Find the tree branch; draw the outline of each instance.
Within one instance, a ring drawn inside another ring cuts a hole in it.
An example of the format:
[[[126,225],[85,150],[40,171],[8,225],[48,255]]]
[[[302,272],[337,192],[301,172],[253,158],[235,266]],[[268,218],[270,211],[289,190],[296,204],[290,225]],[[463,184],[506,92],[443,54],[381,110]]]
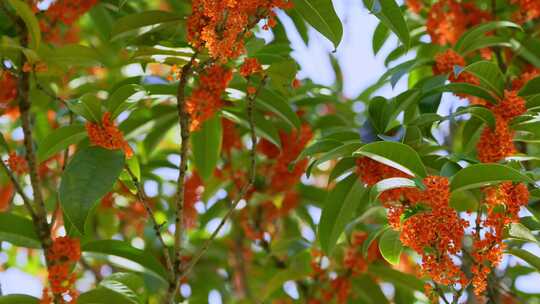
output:
[[[137,189],[137,196],[139,200],[143,205],[148,215],[152,222],[154,230],[158,239],[161,244],[163,248],[163,253],[165,260],[167,269],[170,275],[169,280],[174,283],[175,277],[175,272],[171,258],[169,252],[169,248],[165,243],[162,235],[161,230],[162,225],[158,224],[153,211],[148,203],[148,199],[144,190],[139,180],[128,166],[125,166],[126,170],[130,176],[134,184]]]
[[[181,278],[187,276],[209,248],[211,244],[233,213],[239,203],[253,184],[255,180],[256,172],[256,145],[257,141],[255,131],[255,125],[253,115],[255,100],[260,92],[266,81],[266,77],[264,77],[256,92],[252,95],[247,96],[248,101],[247,110],[250,129],[251,144],[250,155],[250,159],[249,178],[246,184],[241,189],[225,215],[221,220],[218,226],[191,260],[187,267],[183,269]]]
[[[25,206],[29,213],[33,221],[37,221],[37,218],[35,212],[32,207],[32,203],[30,199],[28,198],[24,192],[22,187],[18,182],[16,178],[9,168],[8,167],[3,160],[0,160],[1,166],[10,180],[14,186],[16,191],[21,197]]]
[[[179,286],[179,281],[181,258],[181,249],[183,238],[183,219],[184,197],[184,188],[185,178],[187,171],[189,146],[190,132],[190,119],[189,114],[186,109],[185,100],[185,88],[193,71],[193,67],[199,52],[195,52],[188,63],[182,67],[180,78],[177,91],[177,111],[179,118],[179,123],[181,134],[180,161],[179,168],[179,173],[177,181],[177,190],[174,202],[175,215],[174,258],[174,262],[173,266],[174,272],[174,281],[170,282],[166,297],[167,303],[173,303],[174,298]]]

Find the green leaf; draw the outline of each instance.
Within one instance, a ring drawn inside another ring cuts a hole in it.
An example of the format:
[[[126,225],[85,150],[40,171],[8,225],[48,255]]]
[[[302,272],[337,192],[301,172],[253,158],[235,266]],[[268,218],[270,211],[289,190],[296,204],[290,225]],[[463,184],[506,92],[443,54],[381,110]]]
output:
[[[355,152],[354,155],[361,155],[365,156],[413,176],[425,177],[427,174],[424,166],[419,156],[415,150],[404,144],[396,142],[391,142],[379,141],[381,142],[376,142],[365,145]]]
[[[403,245],[401,244],[399,232],[391,229],[387,229],[381,236],[379,240],[379,249],[384,259],[393,265],[397,265],[400,261],[400,257],[403,250]]]
[[[114,119],[120,114],[124,111],[135,105],[135,102],[145,97],[147,95],[142,93],[146,91],[141,85],[128,84],[121,87],[114,91],[107,101],[106,106],[108,110],[111,114],[111,119]]]
[[[405,48],[409,48],[410,42],[410,35],[408,27],[404,17],[402,11],[396,1],[392,0],[364,0],[365,5],[371,13],[372,13],[384,24],[396,34],[405,47]]]
[[[481,37],[475,41],[473,43],[463,50],[462,54],[467,55],[475,51],[486,48],[497,47],[503,47],[512,48],[512,44],[509,40],[508,38],[499,37],[495,36],[489,36],[487,37]]]
[[[321,140],[316,142],[304,149],[297,158],[296,161],[303,159],[306,157],[315,155],[315,154],[327,152],[340,146],[342,146],[342,143],[336,140],[330,139],[323,139]]]
[[[67,104],[68,108],[75,113],[83,117],[87,120],[94,123],[101,122],[102,115],[101,104],[101,100],[94,95],[96,94],[87,93],[77,100],[72,101],[68,101]]]
[[[362,253],[364,257],[368,257],[369,249],[374,241],[383,233],[389,228],[386,226],[382,226],[377,229],[369,234],[367,238],[362,244]]]
[[[77,144],[87,136],[86,130],[83,125],[70,125],[55,129],[38,145],[37,156],[38,162],[42,162],[48,159],[53,156],[57,153],[66,149],[71,145]]]
[[[38,49],[41,43],[41,32],[38,21],[36,17],[32,10],[24,1],[18,0],[7,0],[26,25],[27,30],[30,35],[30,39],[29,43],[31,49],[36,50]]]
[[[387,40],[389,36],[390,32],[388,28],[383,24],[385,23],[380,22],[377,26],[374,32],[372,40],[372,46],[374,55],[378,55],[377,54]]]
[[[270,78],[272,86],[280,92],[286,93],[290,90],[293,79],[295,79],[297,72],[297,63],[293,60],[286,60],[284,61],[279,61],[274,63],[267,69],[267,73]]]
[[[495,63],[488,61],[478,61],[464,68],[463,72],[468,72],[479,78],[481,86],[491,91],[501,98],[504,94],[505,83],[504,76],[499,68]]]
[[[344,230],[346,226],[352,218],[356,209],[362,202],[361,198],[365,191],[365,188],[355,174],[351,174],[346,178],[336,184],[335,188],[331,190],[326,199],[324,204],[318,229],[318,237],[323,251],[328,255],[331,253],[339,237]]]
[[[522,29],[519,25],[509,21],[492,21],[494,22],[483,23],[472,28],[463,33],[458,41],[456,42],[455,49],[457,52],[463,55],[473,50],[473,45],[481,38],[485,37],[487,33],[497,29],[504,28],[512,28],[522,30]]]
[[[388,282],[398,284],[407,288],[423,292],[424,290],[424,281],[423,281],[415,276],[408,274],[402,272],[380,264],[372,264],[368,266],[369,272],[374,274],[381,279]]]
[[[536,231],[540,230],[540,221],[534,216],[528,216],[520,218],[520,222],[531,231]]]
[[[117,20],[113,25],[111,36],[111,40],[116,40],[123,37],[131,32],[135,31],[140,30],[145,27],[149,27],[164,23],[181,21],[185,18],[182,16],[171,12],[161,11],[143,11],[143,12],[132,14],[127,15]]]
[[[507,250],[507,253],[511,254],[519,258],[520,258],[535,268],[540,271],[540,258],[526,250],[516,248],[512,248]]]
[[[459,116],[465,114],[470,114],[478,118],[488,125],[491,128],[495,128],[496,120],[494,115],[490,110],[485,107],[481,106],[469,106],[462,109],[458,109],[458,111],[451,115],[454,117]]]
[[[478,97],[491,103],[495,104],[499,101],[490,93],[490,91],[480,86],[475,85],[467,83],[450,83],[440,87],[438,87],[427,93],[428,96],[433,94],[446,92],[450,92],[456,94],[465,94],[473,96]]]
[[[345,173],[353,170],[356,166],[356,158],[354,157],[346,157],[339,160],[334,167],[328,179],[328,183],[330,183]]]
[[[34,225],[32,221],[28,219],[12,213],[0,213],[0,240],[5,241],[11,243],[16,246],[26,247],[31,248],[40,248],[41,244],[37,235],[34,229]]]
[[[77,152],[68,165],[62,176],[59,191],[59,197],[60,203],[65,214],[80,232],[84,234],[84,228],[87,217],[96,204],[104,195],[110,191],[123,169],[125,161],[123,151],[104,149],[100,147],[88,147]]]
[[[0,296],[0,304],[37,304],[41,301],[39,299],[28,295],[18,294],[9,294],[11,295]]]
[[[217,165],[221,151],[222,137],[222,127],[219,115],[216,115],[202,124],[200,130],[193,132],[191,141],[193,152],[193,157],[196,168],[201,177],[205,180],[209,179]]]
[[[152,255],[142,250],[132,247],[129,243],[118,240],[101,240],[97,241],[93,241],[85,243],[80,247],[83,252],[90,252],[116,256],[124,258],[134,262],[144,267],[149,270],[155,275],[160,278],[167,280],[167,272],[163,265]]]
[[[343,32],[342,24],[335,11],[331,0],[293,0],[295,10],[313,27],[332,42],[335,48],[337,48],[342,38]]]
[[[417,186],[416,181],[406,178],[395,177],[397,178],[391,178],[385,179],[380,181],[371,188],[370,193],[370,200],[371,202],[375,201],[382,192],[393,189],[402,188],[416,188]]]
[[[536,77],[531,80],[525,84],[523,88],[519,91],[519,95],[522,96],[529,96],[536,95],[540,94],[540,77]]]
[[[255,131],[257,135],[266,139],[275,145],[279,147],[281,146],[280,138],[279,137],[278,132],[275,126],[261,114],[254,111]],[[232,109],[222,111],[223,116],[237,123],[245,128],[249,129],[249,124],[247,116],[245,113],[237,111]]]
[[[527,227],[520,223],[511,223],[508,230],[508,238],[514,239],[527,242],[533,242],[538,243],[538,241],[532,233]]]
[[[55,47],[46,51],[44,55],[46,61],[55,63],[60,64],[72,66],[74,65],[79,66],[95,66],[101,64],[101,58],[99,53],[93,48],[86,46],[74,44],[59,47]]]
[[[300,120],[289,104],[286,101],[283,96],[271,90],[263,88],[259,92],[256,102],[256,107],[261,107],[265,110],[272,112],[282,119],[287,123],[293,128],[299,129],[301,126]]]
[[[356,141],[352,141],[344,144],[333,149],[325,153],[319,158],[313,161],[308,167],[306,171],[307,176],[309,177],[313,168],[318,165],[327,161],[337,159],[343,157],[348,157],[352,155],[352,153],[362,146],[361,142]]]
[[[452,191],[471,189],[496,184],[507,181],[531,183],[534,183],[529,177],[510,167],[499,164],[476,164],[467,167],[461,170],[452,178],[450,186]]]

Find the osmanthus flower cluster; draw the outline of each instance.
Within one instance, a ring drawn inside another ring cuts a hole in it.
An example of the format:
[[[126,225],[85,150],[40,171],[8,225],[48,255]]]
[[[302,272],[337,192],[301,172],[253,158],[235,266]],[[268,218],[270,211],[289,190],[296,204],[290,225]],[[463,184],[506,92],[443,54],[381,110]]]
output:
[[[314,134],[308,124],[303,124],[299,130],[292,130],[288,133],[284,131],[280,131],[280,139],[281,147],[277,147],[266,139],[262,139],[258,144],[257,148],[259,152],[267,157],[269,161],[266,166],[260,166],[258,175],[265,177],[264,186],[260,187],[256,186],[253,191],[264,193],[271,196],[281,196],[282,198],[279,203],[269,200],[262,202],[260,205],[244,209],[241,214],[241,224],[247,236],[252,239],[257,240],[263,238],[264,232],[268,232],[272,235],[276,230],[273,224],[279,218],[285,216],[295,209],[299,202],[299,198],[295,188],[306,168],[308,163],[308,159],[303,159],[297,160],[301,152],[312,138]],[[263,216],[251,216],[256,214],[260,214]]]
[[[33,5],[34,11],[40,15],[39,21],[40,28],[46,40],[49,42],[57,44],[73,43],[79,41],[78,28],[75,23],[79,18],[87,12],[99,2],[99,0],[54,0],[47,9],[41,12],[38,7],[38,1],[34,0],[29,0]]]
[[[188,39],[195,49],[206,48],[212,57],[225,63],[229,59],[233,59],[244,53],[244,38],[250,35],[250,29],[262,19],[268,19],[267,26],[271,27],[275,25],[275,14],[272,10],[275,8],[287,8],[291,7],[292,1],[276,0],[250,0],[246,1],[232,0],[223,1],[215,0],[196,0],[192,2],[192,13],[188,20]]]
[[[426,23],[427,31],[430,36],[433,43],[441,45],[455,44],[464,32],[473,26],[490,20],[491,17],[489,13],[480,9],[471,1],[444,0],[440,0],[430,6],[426,7],[428,10]],[[412,7],[415,11],[419,11],[419,3],[412,1]]]
[[[496,120],[496,124],[494,129],[485,126],[477,145],[478,159],[483,163],[497,162],[516,153],[516,149],[513,142],[514,133],[509,125],[510,121],[514,118],[523,114],[526,112],[525,100],[517,95],[517,91],[505,91],[504,99],[495,105],[485,104],[493,113]]]
[[[201,73],[199,79],[199,85],[193,91],[186,101],[186,109],[191,119],[191,130],[194,131],[199,129],[202,123],[212,117],[223,105],[222,95],[227,87],[232,78],[232,70],[218,64],[212,64],[204,69]]]
[[[416,188],[399,188],[386,191],[380,194],[380,200],[388,210],[388,220],[393,229],[400,231],[401,242],[415,251],[422,257],[422,271],[432,279],[435,283],[445,285],[460,285],[462,289],[468,284],[468,280],[454,259],[461,253],[464,230],[467,226],[467,222],[459,217],[457,213],[449,204],[450,195],[448,178],[439,176],[427,176],[423,181],[426,190],[420,190]],[[405,173],[366,157],[362,157],[357,160],[357,173],[362,181],[367,185],[371,186],[384,179],[396,177],[410,177]]]
[[[491,272],[493,268],[499,265],[502,259],[504,250],[506,246],[503,242],[505,229],[510,224],[519,222],[518,213],[521,207],[526,206],[529,201],[529,192],[526,185],[522,183],[515,184],[511,182],[507,182],[497,185],[483,188],[484,198],[481,204],[482,212],[478,213],[476,217],[476,225],[473,235],[473,250],[471,254],[474,260],[474,264],[471,269],[473,276],[472,284],[477,295],[481,294],[486,290],[488,283],[488,276]]]
[[[362,231],[356,231],[351,234],[350,245],[346,249],[342,261],[333,261],[333,265],[323,265],[324,261],[330,263],[330,260],[317,250],[312,251],[312,255],[311,266],[312,270],[311,277],[314,281],[315,289],[306,302],[310,304],[320,304],[335,300],[336,303],[341,304],[347,303],[352,299],[358,299],[352,286],[352,280],[356,277],[367,274],[368,269],[368,265],[382,259],[379,251],[377,241],[374,241],[370,244],[366,255],[362,252],[362,248],[368,237],[367,233]]]
[[[123,134],[114,123],[111,119],[111,115],[110,112],[104,112],[101,122],[90,122],[90,121],[86,123],[86,128],[88,136],[92,145],[103,147],[103,148],[113,150],[122,150],[126,155],[129,159],[133,155],[133,151],[127,142],[124,138]]]
[[[74,288],[74,284],[77,277],[73,270],[81,255],[80,244],[80,240],[68,237],[59,237],[54,239],[52,244],[46,253],[49,262],[48,269],[49,273],[48,276],[50,287],[43,290],[43,295],[40,304],[47,304],[56,303],[56,301],[53,302],[53,296],[49,293],[57,294],[61,296],[58,303],[77,303],[78,291]]]

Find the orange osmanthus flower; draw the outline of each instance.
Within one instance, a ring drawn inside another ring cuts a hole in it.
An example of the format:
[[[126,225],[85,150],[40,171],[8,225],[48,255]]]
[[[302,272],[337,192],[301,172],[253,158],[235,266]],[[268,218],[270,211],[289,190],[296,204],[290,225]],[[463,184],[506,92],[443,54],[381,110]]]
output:
[[[194,171],[191,176],[187,179],[185,183],[184,198],[183,221],[184,227],[188,229],[194,228],[196,226],[197,214],[197,210],[195,209],[195,205],[200,199],[202,192],[203,182],[201,178],[198,173]]]
[[[127,157],[129,158],[133,155],[133,151],[125,139],[124,140],[123,134],[118,128],[111,120],[111,115],[108,111],[103,115],[101,123],[97,123],[89,122],[86,123],[86,128],[91,144],[97,146],[112,150],[123,150]]]
[[[441,45],[451,44],[451,45],[455,44],[464,32],[471,27],[480,23],[490,20],[491,16],[486,12],[479,9],[472,3],[468,2],[459,2],[455,0],[440,0],[431,6],[426,23],[427,31],[430,36],[433,43]]]
[[[193,90],[193,91],[186,101],[186,109],[191,119],[191,130],[194,131],[199,129],[202,123],[209,119],[222,107],[223,103],[221,96],[227,87],[232,78],[232,73],[228,68],[215,64],[208,67],[201,73],[199,81],[199,86]]]
[[[219,59],[223,62],[231,58],[235,58],[244,53],[244,38],[250,34],[249,27],[255,25],[260,19],[269,19],[264,27],[266,29],[275,25],[275,14],[271,9],[278,8],[288,8],[292,6],[292,1],[274,0],[249,0],[245,1],[229,0],[225,1],[211,0],[194,0],[192,3],[192,13],[187,22],[188,32],[188,40],[194,48],[206,47],[213,58]]]
[[[0,110],[5,110],[9,107],[9,103],[17,98],[17,79],[10,72],[6,71],[0,70]]]
[[[497,162],[516,153],[516,149],[513,142],[514,131],[511,130],[509,124],[510,120],[526,112],[525,100],[517,95],[517,91],[505,91],[505,98],[496,105],[488,105],[494,114],[496,119],[496,125],[494,129],[485,127],[477,144],[478,159],[483,163]]]
[[[258,60],[255,58],[246,58],[244,61],[243,65],[241,66],[239,71],[240,73],[243,77],[247,77],[253,74],[254,74],[258,73],[262,71],[262,67]]]
[[[21,156],[16,154],[15,152],[11,152],[7,161],[7,163],[9,167],[13,172],[14,173],[20,175],[27,173],[29,169],[28,166],[27,162],[25,158]]]

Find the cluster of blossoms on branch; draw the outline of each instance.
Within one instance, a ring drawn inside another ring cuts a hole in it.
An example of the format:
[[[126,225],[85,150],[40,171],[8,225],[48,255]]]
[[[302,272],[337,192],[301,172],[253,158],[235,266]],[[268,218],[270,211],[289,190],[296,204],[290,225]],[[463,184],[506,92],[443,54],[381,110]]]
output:
[[[313,295],[308,300],[307,304],[321,304],[335,299],[337,304],[344,304],[350,299],[355,297],[352,287],[351,280],[367,273],[369,264],[382,260],[377,241],[373,241],[369,246],[366,255],[361,251],[368,237],[367,233],[362,231],[356,231],[351,234],[351,238],[349,246],[345,249],[345,253],[341,262],[340,268],[342,268],[339,274],[336,275],[332,274],[332,268],[327,264],[331,261],[319,251],[313,251],[311,264],[312,272],[311,276],[315,283],[317,290],[314,290]]]
[[[101,123],[95,122],[86,122],[86,128],[88,136],[92,145],[103,147],[103,148],[113,150],[122,150],[126,155],[129,159],[133,155],[133,151],[125,139],[124,140],[123,134],[114,123],[111,119],[111,115],[110,112],[104,112]]]
[[[99,0],[59,0],[53,1],[47,9],[41,12],[38,6],[38,1],[34,0],[29,0],[33,6],[35,13],[40,14],[39,25],[41,30],[45,38],[48,42],[60,45],[68,43],[74,43],[79,41],[79,27],[75,24],[78,19],[87,12],[99,2]]]
[[[68,237],[59,237],[54,239],[52,244],[46,253],[48,261],[52,264],[48,267],[49,272],[48,276],[50,287],[43,290],[43,295],[40,304],[49,304],[53,303],[53,297],[50,292],[57,295],[60,295],[59,304],[67,303],[76,303],[78,295],[78,293],[74,286],[75,281],[77,277],[73,270],[81,255],[80,244],[79,240]]]
[[[464,287],[467,283],[467,279],[453,258],[462,252],[462,240],[467,222],[459,218],[458,214],[449,204],[450,195],[449,184],[447,178],[436,176],[428,176],[423,180],[426,190],[415,188],[398,188],[381,192],[379,199],[388,210],[388,220],[392,228],[401,232],[400,238],[402,243],[417,252],[422,258],[422,271],[438,284],[449,285],[459,284]],[[412,177],[407,174],[366,157],[362,157],[357,160],[357,173],[365,184],[371,186],[382,180],[397,177]]]

